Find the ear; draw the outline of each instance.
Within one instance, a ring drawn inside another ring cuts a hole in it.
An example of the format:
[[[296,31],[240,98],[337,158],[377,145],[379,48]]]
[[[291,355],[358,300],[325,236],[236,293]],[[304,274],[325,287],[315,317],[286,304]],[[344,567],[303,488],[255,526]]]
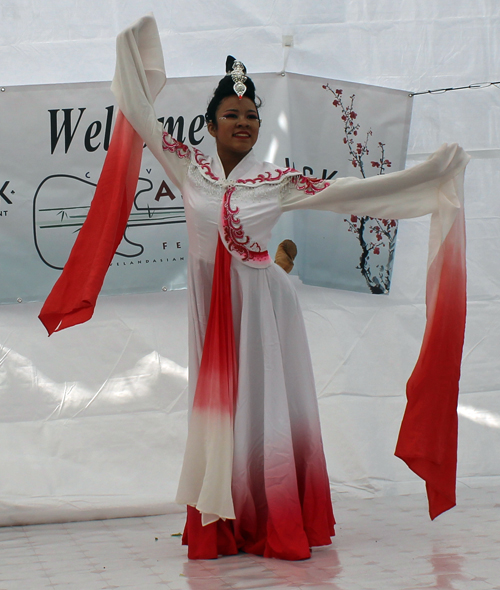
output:
[[[217,133],[217,128],[212,121],[211,121],[207,123],[207,128],[209,132],[212,137],[216,137]]]

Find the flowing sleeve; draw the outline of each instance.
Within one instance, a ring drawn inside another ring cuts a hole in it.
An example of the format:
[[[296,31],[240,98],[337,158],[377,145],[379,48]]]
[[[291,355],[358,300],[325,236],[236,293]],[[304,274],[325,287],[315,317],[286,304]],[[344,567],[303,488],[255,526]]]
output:
[[[418,475],[425,480],[431,519],[456,505],[456,480],[458,424],[457,409],[460,373],[466,313],[465,223],[464,218],[464,171],[470,157],[456,144],[445,144],[427,161],[405,171],[365,179],[343,178],[330,183],[301,176],[291,177],[289,189],[282,201],[282,210],[315,209],[380,218],[401,219],[431,214],[431,222],[426,293],[427,319],[423,341],[417,362],[406,387],[407,401],[395,453]]]
[[[431,240],[436,231],[439,226],[442,240],[446,236],[458,212],[463,206],[463,188],[459,187],[469,156],[456,144],[444,144],[429,160],[407,170],[361,179],[352,177],[340,178],[330,182],[311,179],[300,175],[291,178],[288,191],[282,199],[282,210],[309,209],[327,210],[347,215],[369,216],[374,218],[397,219],[412,218],[429,214],[433,214]]]
[[[181,188],[186,177],[190,159],[190,149],[164,134],[162,126],[157,120],[153,105],[154,100],[166,82],[160,39],[155,20],[152,16],[145,16],[120,34],[117,40],[117,65],[112,87],[118,102],[119,110],[108,152],[89,211],[62,272],[42,307],[39,317],[49,334],[86,321],[92,317],[97,299],[112,259],[124,235],[134,200],[141,163],[144,141],[159,161],[174,184]]]
[[[188,147],[177,141],[163,131],[163,126],[158,120],[153,104],[157,96],[166,83],[165,69],[161,44],[156,22],[151,14],[138,20],[135,24],[121,32],[116,39],[117,59],[115,73],[111,87],[121,112],[163,167],[171,180],[180,190],[185,179],[190,159],[190,151]]]

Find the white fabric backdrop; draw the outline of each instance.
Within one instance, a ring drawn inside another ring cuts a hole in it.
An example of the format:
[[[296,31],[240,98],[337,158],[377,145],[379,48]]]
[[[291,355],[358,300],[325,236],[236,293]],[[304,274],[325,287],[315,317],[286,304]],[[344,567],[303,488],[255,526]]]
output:
[[[93,321],[47,339],[36,317],[40,304],[21,304],[0,307],[0,471],[0,524],[155,513],[171,509],[185,436],[186,336],[185,293],[168,293],[101,298]],[[167,70],[173,76],[219,74],[227,53],[234,53],[256,71],[280,71],[287,57],[287,70],[415,91],[500,79],[500,7],[495,0],[471,1],[330,0],[226,2],[156,0],[131,2],[58,0],[38,3],[25,0],[3,0],[0,9],[0,52],[2,85],[110,80],[114,65],[114,37],[119,30],[147,11],[154,10],[162,34]],[[424,323],[424,294],[428,219],[401,222],[391,296],[377,297],[304,286],[295,281],[304,310],[315,369],[328,465],[334,493],[387,494],[423,491],[423,485],[392,455],[404,406],[404,385],[418,354]],[[500,338],[500,261],[497,251],[500,223],[499,113],[500,89],[494,88],[415,97],[408,165],[412,165],[444,141],[459,141],[473,156],[466,178],[469,291],[469,309],[461,390],[458,486],[498,483],[500,476],[500,367],[498,361]],[[282,35],[294,35],[289,55],[282,47]],[[0,164],[0,188],[5,173]]]

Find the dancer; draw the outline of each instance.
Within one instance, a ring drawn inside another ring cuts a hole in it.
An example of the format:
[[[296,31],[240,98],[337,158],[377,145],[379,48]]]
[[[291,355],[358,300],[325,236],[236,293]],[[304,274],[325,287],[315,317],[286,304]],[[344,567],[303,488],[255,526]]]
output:
[[[435,257],[461,209],[459,179],[469,158],[457,145],[443,145],[429,161],[406,171],[365,179],[347,178],[329,181],[305,177],[293,169],[257,161],[252,149],[258,139],[260,120],[255,88],[241,61],[229,60],[226,75],[220,82],[206,112],[207,128],[216,141],[217,156],[212,159],[166,135],[153,110],[153,101],[165,82],[159,37],[153,17],[145,17],[119,35],[117,43],[117,67],[112,87],[121,111],[98,190],[110,190],[108,184],[123,182],[124,201],[132,202],[144,140],[183,195],[189,239],[188,283],[189,329],[189,432],[177,500],[189,507],[183,539],[190,558],[212,558],[240,551],[291,560],[309,558],[311,547],[330,544],[334,522],[311,364],[304,325],[296,295],[286,273],[272,262],[266,248],[273,227],[283,211],[310,208],[383,218],[402,218],[434,213],[434,228],[445,228],[431,236],[431,257]],[[40,316],[51,332],[71,324],[63,312],[56,314],[54,300],[48,300]],[[75,324],[91,312],[94,295],[84,299],[91,304],[68,312]],[[108,252],[119,244],[114,236]],[[85,233],[79,247],[84,248]]]

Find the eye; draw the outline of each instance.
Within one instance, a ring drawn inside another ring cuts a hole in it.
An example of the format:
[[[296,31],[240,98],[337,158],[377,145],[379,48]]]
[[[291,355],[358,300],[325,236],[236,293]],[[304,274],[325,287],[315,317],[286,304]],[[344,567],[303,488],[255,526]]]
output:
[[[238,118],[236,114],[234,113],[228,113],[224,115],[224,118],[229,119],[236,119]]]
[[[259,119],[258,115],[255,113],[249,113],[247,116],[248,119],[254,121],[258,121]]]

